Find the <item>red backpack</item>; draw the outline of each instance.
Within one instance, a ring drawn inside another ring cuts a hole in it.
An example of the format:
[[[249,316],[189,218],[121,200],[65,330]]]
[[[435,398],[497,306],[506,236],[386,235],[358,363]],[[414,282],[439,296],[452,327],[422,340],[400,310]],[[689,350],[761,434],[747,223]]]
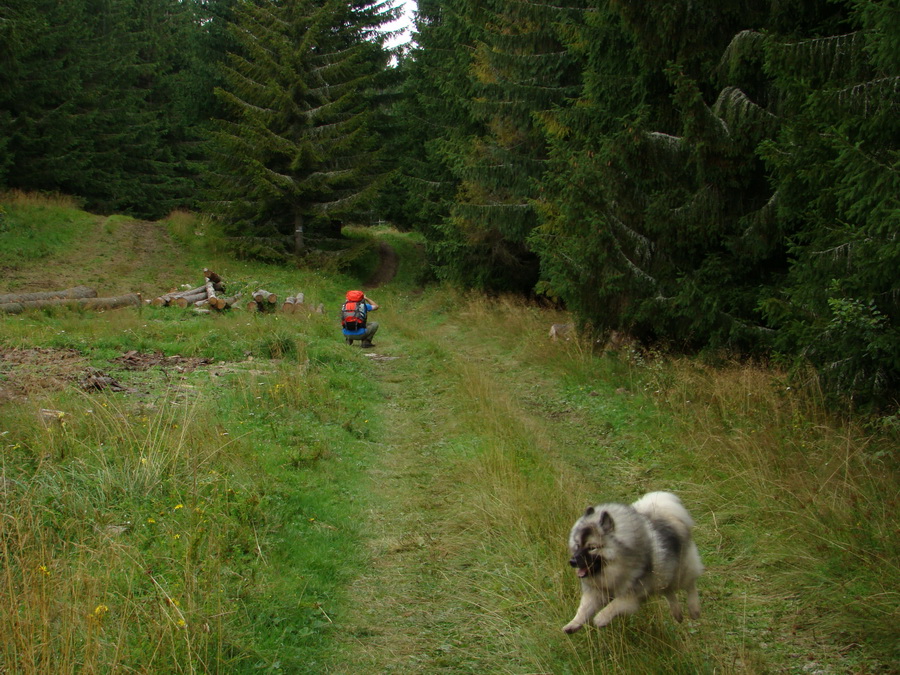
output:
[[[367,310],[363,291],[347,291],[346,297],[347,301],[342,305],[341,314],[341,322],[343,329],[350,331],[355,331],[366,328],[367,314]]]

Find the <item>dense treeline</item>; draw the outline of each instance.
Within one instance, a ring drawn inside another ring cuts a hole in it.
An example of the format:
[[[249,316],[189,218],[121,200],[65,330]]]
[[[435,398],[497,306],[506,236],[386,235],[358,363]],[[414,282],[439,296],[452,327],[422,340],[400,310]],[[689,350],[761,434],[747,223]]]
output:
[[[590,331],[624,331],[642,340],[690,350],[724,347],[744,353],[775,354],[814,365],[831,390],[865,403],[888,404],[900,389],[898,178],[900,19],[892,4],[867,0],[768,2],[585,0],[420,0],[414,48],[392,65],[380,32],[396,11],[387,2],[307,0],[5,0],[0,12],[0,186],[59,191],[81,196],[88,208],[156,217],[176,206],[205,209],[250,251],[275,258],[301,253],[338,234],[342,223],[386,220],[423,232],[437,278],[486,290],[542,294],[566,305]]]
[[[5,0],[0,6],[0,183],[8,187],[32,190],[60,191],[83,198],[88,208],[103,212],[122,211],[145,216],[159,216],[178,204],[189,204],[194,190],[201,128],[208,114],[212,88],[217,76],[206,64],[216,58],[214,41],[220,18],[214,12],[230,3],[178,2],[174,0]]]
[[[392,14],[386,3],[357,0],[346,2],[283,1],[240,4],[231,30],[238,49],[228,55],[224,84],[216,92],[231,114],[217,122],[211,139],[210,208],[226,225],[227,233],[268,243],[268,251],[278,250],[278,238],[291,237],[293,253],[304,253],[309,236],[340,235],[341,221],[360,217],[369,208],[389,169],[381,154],[381,112],[390,90],[389,54],[382,48],[379,29]]]
[[[526,1],[422,0],[416,48],[407,64],[408,118],[428,121],[428,133],[420,133],[416,162],[405,163],[403,181],[420,201],[409,217],[423,226],[440,277],[488,289],[536,290],[565,303],[582,324],[598,331],[622,330],[643,340],[691,350],[725,347],[745,353],[773,353],[814,364],[830,389],[863,402],[889,404],[900,387],[898,196],[900,21],[896,7],[869,1],[739,2]]]

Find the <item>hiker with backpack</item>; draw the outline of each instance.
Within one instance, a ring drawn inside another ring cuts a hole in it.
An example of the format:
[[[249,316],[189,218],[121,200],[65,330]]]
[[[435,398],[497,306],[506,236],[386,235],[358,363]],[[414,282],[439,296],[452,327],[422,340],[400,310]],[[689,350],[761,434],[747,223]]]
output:
[[[362,291],[356,290],[346,292],[346,301],[342,304],[341,315],[342,332],[348,344],[352,345],[355,340],[359,340],[361,348],[369,348],[374,346],[371,341],[378,328],[378,323],[368,321],[368,313],[378,309],[379,305],[367,297]]]

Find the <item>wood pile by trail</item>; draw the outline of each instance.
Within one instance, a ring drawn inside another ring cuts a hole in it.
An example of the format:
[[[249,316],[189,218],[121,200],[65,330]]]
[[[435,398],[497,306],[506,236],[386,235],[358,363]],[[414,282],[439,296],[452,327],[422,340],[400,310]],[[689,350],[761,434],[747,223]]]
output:
[[[206,311],[211,310],[222,310],[232,308],[239,298],[240,294],[230,297],[224,297],[225,284],[219,275],[205,267],[203,271],[205,280],[203,285],[185,290],[165,294],[157,297],[149,302],[154,306],[170,306],[184,308],[193,307],[197,310]]]
[[[80,307],[93,310],[101,310],[112,309],[129,306],[141,306],[141,296],[136,293],[110,297],[97,297],[97,291],[88,287],[80,286],[75,288],[51,291],[24,293],[14,293],[0,295],[0,312],[4,313],[17,314],[29,309],[40,309],[49,307],[60,306]]]
[[[226,309],[236,308],[236,303],[240,297],[240,292],[232,297],[224,297],[225,284],[220,275],[204,267],[204,285],[179,291],[173,291],[159,296],[148,302],[153,306],[192,307],[196,313],[209,313]],[[279,305],[277,294],[262,288],[250,293],[250,298],[243,307],[249,312],[262,313],[270,313],[278,311],[279,307],[283,314],[296,314],[316,312],[320,314],[324,313],[324,305],[320,304],[313,310],[311,306],[305,305],[305,296],[303,292],[298,292],[285,298],[283,302]]]
[[[252,300],[248,301],[246,307],[248,311],[267,312],[275,310],[277,301],[277,295],[263,289],[259,289],[251,294]]]

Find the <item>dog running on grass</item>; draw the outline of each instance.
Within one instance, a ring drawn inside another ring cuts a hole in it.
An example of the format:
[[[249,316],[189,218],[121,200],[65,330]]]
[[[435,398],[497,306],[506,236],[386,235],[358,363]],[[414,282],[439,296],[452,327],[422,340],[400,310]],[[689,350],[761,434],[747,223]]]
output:
[[[616,616],[635,613],[647,597],[661,593],[668,601],[672,615],[676,621],[682,621],[683,613],[675,592],[686,591],[689,615],[694,619],[699,618],[700,606],[695,580],[704,572],[698,551],[691,535],[694,522],[678,497],[670,492],[652,492],[630,505],[611,503],[589,507],[574,525],[569,536],[570,563],[581,580],[582,596],[576,615],[563,629],[567,633],[575,632],[592,619],[597,627],[607,626]]]

